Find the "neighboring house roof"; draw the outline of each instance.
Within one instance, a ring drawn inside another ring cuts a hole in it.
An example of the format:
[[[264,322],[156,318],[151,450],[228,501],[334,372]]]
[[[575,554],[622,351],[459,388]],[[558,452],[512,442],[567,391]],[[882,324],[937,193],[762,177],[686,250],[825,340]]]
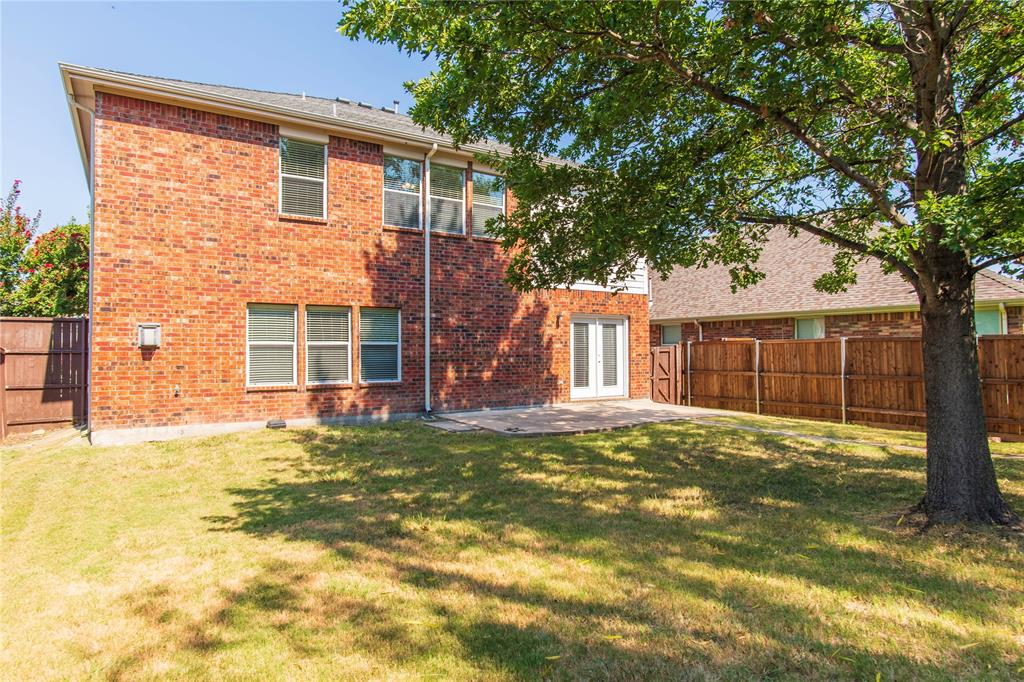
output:
[[[106,69],[61,63],[59,66],[79,140],[80,149],[88,174],[88,157],[91,132],[90,123],[81,108],[90,109],[94,106],[96,89],[127,94],[145,99],[165,100],[199,108],[208,108],[239,116],[274,122],[308,125],[341,135],[353,134],[357,137],[388,140],[428,147],[436,142],[440,148],[455,149],[450,137],[416,123],[408,116],[397,113],[386,107],[378,107],[341,98],[332,99],[300,94],[274,92],[143,75]],[[456,150],[468,154],[489,152],[510,153],[511,147],[490,140],[464,145]],[[554,157],[544,159],[549,163],[567,163]]]
[[[877,259],[868,259],[856,266],[857,282],[846,291],[838,294],[821,293],[813,288],[814,279],[830,270],[835,249],[814,236],[802,233],[791,238],[785,228],[772,231],[756,267],[767,275],[760,283],[733,293],[730,288],[731,281],[727,267],[718,265],[705,268],[676,268],[665,281],[652,274],[650,320],[698,320],[787,316],[792,315],[916,308],[919,300],[911,285],[896,274],[884,274]],[[1024,302],[1024,283],[983,269],[976,278],[976,301],[980,303]]]

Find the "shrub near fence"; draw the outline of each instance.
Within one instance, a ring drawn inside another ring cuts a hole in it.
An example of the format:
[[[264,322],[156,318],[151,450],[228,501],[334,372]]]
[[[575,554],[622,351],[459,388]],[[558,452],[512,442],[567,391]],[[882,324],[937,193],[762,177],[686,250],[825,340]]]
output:
[[[855,337],[808,340],[713,340],[652,348],[651,396],[656,401],[774,415],[829,420],[895,428],[922,430],[926,427],[921,344],[919,337]],[[1024,336],[987,336],[979,338],[979,358],[985,413],[990,434],[1024,441]]]

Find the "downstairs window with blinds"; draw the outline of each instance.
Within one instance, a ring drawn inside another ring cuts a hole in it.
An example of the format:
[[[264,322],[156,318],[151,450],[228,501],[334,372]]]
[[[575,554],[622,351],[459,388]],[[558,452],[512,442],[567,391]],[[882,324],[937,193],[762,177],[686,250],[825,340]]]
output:
[[[251,386],[268,386],[291,385],[296,384],[295,369],[295,360],[296,306],[252,304],[247,307],[247,384]]]
[[[285,138],[280,139],[280,213],[323,219],[326,215],[326,145]]]
[[[342,384],[351,382],[350,323],[350,308],[344,307],[307,306],[306,311],[306,383],[311,384]]]
[[[383,225],[388,226],[421,229],[421,179],[422,165],[419,161],[392,156],[384,156],[384,167]]]
[[[360,381],[367,383],[400,381],[401,377],[400,356],[400,317],[399,310],[386,308],[360,308],[359,313],[359,331]]]
[[[456,234],[463,234],[465,230],[465,169],[433,164],[430,170],[430,223],[432,231]]]
[[[505,209],[505,187],[503,177],[474,171],[472,176],[473,180],[472,207],[472,231],[474,236],[494,237],[487,228],[488,221],[502,215]]]

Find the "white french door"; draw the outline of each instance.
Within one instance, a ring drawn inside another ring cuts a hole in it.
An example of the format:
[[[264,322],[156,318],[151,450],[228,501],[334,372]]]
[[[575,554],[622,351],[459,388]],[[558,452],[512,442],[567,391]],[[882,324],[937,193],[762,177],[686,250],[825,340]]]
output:
[[[626,346],[625,320],[613,318],[603,318],[573,317],[571,325],[571,338],[570,349],[572,378],[570,397],[574,399],[619,396],[624,396],[627,372],[625,344]]]

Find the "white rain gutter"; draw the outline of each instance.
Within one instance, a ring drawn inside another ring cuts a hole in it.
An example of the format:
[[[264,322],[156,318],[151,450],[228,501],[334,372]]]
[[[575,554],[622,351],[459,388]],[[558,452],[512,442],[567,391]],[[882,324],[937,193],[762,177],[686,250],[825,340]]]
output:
[[[1008,334],[1008,323],[1006,311],[1006,307],[1004,302],[999,302],[998,304],[1000,324],[1000,330],[1001,334]]]
[[[691,321],[697,326],[698,336],[698,341],[703,341],[703,330],[701,322],[696,318]]]
[[[431,219],[430,190],[431,158],[439,150],[436,141],[425,155],[423,189],[425,193],[424,250],[424,344],[425,348],[424,357],[424,411],[428,416],[431,412],[431,304],[431,262],[430,258],[431,236]]]
[[[94,269],[95,233],[95,197],[94,193],[95,171],[95,151],[96,118],[95,111],[76,101],[72,95],[68,94],[68,102],[71,107],[85,112],[89,116],[90,128],[88,163],[88,172],[90,203],[89,228],[89,249],[88,292],[88,320],[86,324],[86,332],[88,336],[88,345],[86,367],[86,432],[91,433],[92,408],[91,401],[92,382],[91,375],[93,352],[93,291]]]

